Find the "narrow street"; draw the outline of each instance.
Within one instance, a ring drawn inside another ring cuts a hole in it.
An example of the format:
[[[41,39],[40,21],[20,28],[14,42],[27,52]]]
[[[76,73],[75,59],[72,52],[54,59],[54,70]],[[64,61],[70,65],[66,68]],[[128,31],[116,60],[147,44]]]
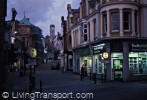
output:
[[[80,81],[80,76],[71,72],[62,73],[61,70],[50,70],[50,64],[44,65],[44,66],[37,68],[36,73],[37,79],[36,77],[36,82],[39,83],[39,80],[42,80],[43,84],[43,92],[48,93],[68,93],[72,92],[74,96],[77,93],[93,93],[93,98],[86,98],[88,99],[87,100],[126,100],[146,100],[147,96],[146,94],[147,92],[147,82],[130,82],[126,83],[120,82],[116,82],[100,83],[102,82],[98,80],[96,84],[92,83],[94,82],[88,79],[84,79],[83,81]],[[37,83],[36,88],[40,86]],[[67,98],[67,100],[71,99],[69,98]],[[81,97],[79,100],[82,99]],[[86,99],[85,97],[83,99]],[[77,100],[76,98],[75,100]]]
[[[62,98],[68,100],[72,99],[73,100],[79,100],[83,99],[92,100],[134,100],[146,100],[147,96],[146,94],[147,92],[147,82],[126,82],[128,83],[120,82],[111,82],[101,83],[99,80],[95,85],[92,80],[86,79],[85,79],[82,81],[80,81],[80,76],[71,72],[68,72],[62,73],[61,70],[51,70],[50,68],[50,64],[43,64],[43,65],[36,68],[36,75],[35,73],[36,79],[36,85],[34,91],[33,89],[34,94],[35,92],[38,93],[40,92],[40,81],[42,81],[42,92],[43,94],[41,96],[36,94],[35,100],[60,100],[60,98]],[[24,81],[25,83],[23,84],[19,82],[18,83],[17,88],[14,89],[22,88],[26,88],[21,90],[25,90],[27,87],[29,82],[26,82],[27,79],[25,79],[21,81]],[[50,97],[45,95],[47,93],[51,93]],[[94,95],[89,96],[88,93],[92,93]],[[17,92],[23,92],[19,90],[20,91],[17,90]],[[77,96],[78,93],[78,98]]]

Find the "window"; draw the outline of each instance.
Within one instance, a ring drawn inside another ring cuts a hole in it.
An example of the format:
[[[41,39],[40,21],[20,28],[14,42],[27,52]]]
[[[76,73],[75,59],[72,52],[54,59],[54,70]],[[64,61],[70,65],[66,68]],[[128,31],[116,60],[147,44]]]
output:
[[[94,32],[93,30],[94,34],[94,41],[96,37],[96,19],[94,19],[93,22],[93,28]]]
[[[87,29],[84,29],[84,33],[87,33]]]
[[[83,42],[83,29],[84,28],[80,27],[80,42]]]
[[[84,34],[84,41],[87,41],[87,34]]]
[[[124,30],[130,30],[130,12],[125,12],[123,13],[124,25]]]
[[[107,15],[105,14],[103,14],[103,30],[104,32],[102,33],[106,34],[107,32]]]
[[[112,26],[112,31],[120,30],[119,29],[119,13],[117,12],[112,12],[111,15],[111,26],[112,24],[111,28]]]
[[[85,24],[83,24],[83,28],[84,34],[83,32],[84,36],[84,41],[87,41],[87,23]]]
[[[72,39],[70,34],[69,39],[69,45],[73,44],[72,43]]]
[[[87,28],[87,24],[84,24],[84,28]]]
[[[138,25],[136,24],[138,24],[137,19],[138,21],[138,16],[137,18],[138,15],[136,10],[135,13],[135,32],[139,31],[137,29]]]
[[[139,74],[147,75],[147,53],[145,52],[133,52],[129,53],[129,62],[130,74],[133,75],[141,75]]]
[[[88,37],[90,41],[90,22],[88,22]]]

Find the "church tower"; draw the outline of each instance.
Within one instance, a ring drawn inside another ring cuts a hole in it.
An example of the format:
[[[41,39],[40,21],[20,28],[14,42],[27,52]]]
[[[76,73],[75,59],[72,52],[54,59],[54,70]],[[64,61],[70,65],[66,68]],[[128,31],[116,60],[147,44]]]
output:
[[[55,25],[51,24],[50,27],[50,37],[54,37],[55,35]]]

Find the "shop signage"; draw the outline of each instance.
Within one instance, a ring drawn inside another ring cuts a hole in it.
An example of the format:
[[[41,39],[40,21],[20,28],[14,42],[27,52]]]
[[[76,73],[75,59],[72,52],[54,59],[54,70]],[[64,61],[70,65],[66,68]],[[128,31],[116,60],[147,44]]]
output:
[[[147,50],[147,44],[135,43],[131,43],[133,44],[129,44],[129,48],[130,50],[128,51],[133,52],[146,52]]]
[[[95,54],[102,53],[104,49],[105,44],[101,44],[93,46],[93,53]]]
[[[90,48],[81,48],[83,49],[79,49],[76,51],[77,55],[84,56],[90,55]]]

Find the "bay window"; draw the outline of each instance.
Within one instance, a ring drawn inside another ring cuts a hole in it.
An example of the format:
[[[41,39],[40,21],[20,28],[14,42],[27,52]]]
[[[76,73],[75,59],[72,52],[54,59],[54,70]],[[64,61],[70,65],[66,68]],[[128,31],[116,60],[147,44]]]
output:
[[[107,32],[107,17],[106,13],[104,14],[103,15],[103,34],[106,34]]]
[[[130,31],[130,12],[124,12],[123,15],[123,22],[124,20],[123,24],[124,30]]]
[[[111,25],[112,32],[120,30],[119,29],[119,13],[117,12],[112,12],[111,15],[111,23],[112,27]]]

